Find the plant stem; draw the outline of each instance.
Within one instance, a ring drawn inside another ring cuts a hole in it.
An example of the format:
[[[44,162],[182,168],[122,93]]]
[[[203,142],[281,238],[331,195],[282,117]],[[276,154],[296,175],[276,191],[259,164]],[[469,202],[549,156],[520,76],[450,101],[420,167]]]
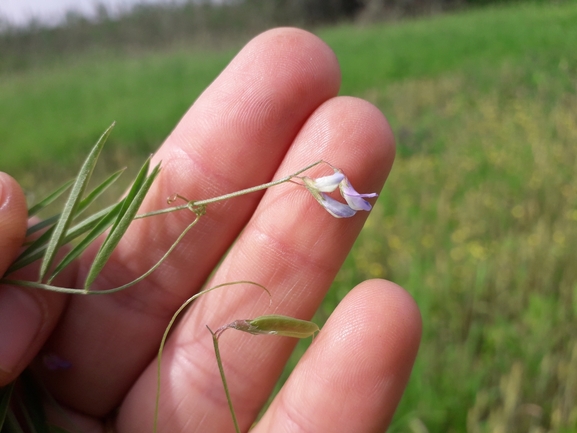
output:
[[[153,433],[157,433],[161,383],[161,366],[162,356],[168,335],[171,329],[181,312],[196,299],[201,296],[212,291],[223,287],[244,284],[250,284],[259,287],[265,291],[270,297],[271,295],[267,288],[255,282],[241,280],[233,282],[223,283],[201,291],[191,297],[184,302],[174,314],[166,328],[160,344],[157,356],[157,386],[154,415],[153,428]],[[232,405],[231,400],[228,398],[229,405]],[[221,374],[225,374],[222,371]]]
[[[233,421],[236,433],[240,433],[240,430],[232,402],[227,383],[221,359],[218,342],[218,336],[207,326],[212,335],[216,358],[224,389],[231,414]]]
[[[191,209],[226,200],[243,195],[266,189],[289,181],[300,174],[325,161],[320,160],[292,174],[277,180],[231,193],[208,199],[197,201],[192,201],[186,204],[138,215],[134,218],[136,219],[168,213],[185,209]]]

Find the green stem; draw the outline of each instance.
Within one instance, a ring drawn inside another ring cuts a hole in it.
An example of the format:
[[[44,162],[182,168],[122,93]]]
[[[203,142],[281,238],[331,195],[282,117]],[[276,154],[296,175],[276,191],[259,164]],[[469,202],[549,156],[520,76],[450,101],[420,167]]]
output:
[[[188,299],[179,307],[172,317],[166,328],[161,341],[157,357],[157,386],[153,427],[153,433],[157,432],[159,406],[160,400],[161,376],[161,362],[162,356],[168,335],[177,318],[184,309],[192,302],[199,297],[209,292],[222,287],[243,284],[248,284],[255,285],[263,289],[270,297],[271,295],[269,291],[262,285],[254,282],[241,280],[241,281],[223,283],[201,291]],[[231,407],[231,402],[229,398],[228,400]]]
[[[144,214],[140,214],[135,216],[134,219],[140,219],[158,215],[169,213],[177,211],[186,209],[190,209],[190,205],[187,203],[188,204],[158,210],[149,212]]]
[[[214,348],[218,366],[225,393],[229,408],[233,421],[236,433],[240,433],[240,430],[236,416],[232,402],[229,390],[226,379],[219,349],[218,340],[218,336],[207,326],[208,329],[212,335]]]
[[[185,209],[191,209],[226,200],[232,198],[266,189],[289,181],[300,174],[324,162],[323,160],[320,160],[292,174],[277,180],[231,193],[208,199],[197,201],[192,201],[186,204],[138,215],[134,218],[142,218],[168,213]]]

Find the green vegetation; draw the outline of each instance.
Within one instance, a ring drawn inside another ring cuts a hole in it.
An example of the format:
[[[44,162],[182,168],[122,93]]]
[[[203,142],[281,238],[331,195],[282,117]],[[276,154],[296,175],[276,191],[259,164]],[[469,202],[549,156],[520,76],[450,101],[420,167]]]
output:
[[[113,159],[124,161],[129,153],[136,151],[141,157],[154,150],[170,132],[190,104],[215,77],[233,56],[233,51],[216,53],[198,52],[188,53],[183,50],[166,54],[151,54],[135,57],[107,56],[101,53],[95,58],[85,56],[78,59],[70,59],[67,63],[1,76],[0,81],[0,136],[3,142],[0,169],[18,175],[33,172],[45,173],[54,164],[70,167],[69,176],[74,173],[73,167],[82,161],[91,144],[113,120],[119,121],[108,147],[121,152]],[[33,188],[35,178],[25,185]]]
[[[577,234],[577,104],[577,3],[513,5],[403,22],[362,27],[348,25],[323,29],[317,33],[336,51],[343,69],[343,93],[368,98],[388,115],[398,140],[398,157],[389,180],[363,232],[317,316],[321,323],[351,286],[366,278],[385,277],[411,291],[423,313],[424,333],[419,359],[391,431],[434,432],[568,432],[577,430],[577,274],[574,257]],[[187,52],[181,49],[165,54],[151,53],[125,57],[81,57],[18,74],[4,73],[0,79],[0,135],[2,142],[0,169],[18,176],[28,187],[45,181],[45,169],[56,161],[60,166],[80,160],[104,128],[113,120],[119,121],[107,149],[119,149],[112,163],[135,154],[139,160],[160,143],[190,103],[230,59],[235,50],[213,53]]]

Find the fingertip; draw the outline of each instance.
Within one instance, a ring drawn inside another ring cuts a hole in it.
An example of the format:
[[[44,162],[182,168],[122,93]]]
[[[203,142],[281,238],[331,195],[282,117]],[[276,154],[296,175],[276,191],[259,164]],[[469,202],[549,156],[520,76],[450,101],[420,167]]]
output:
[[[350,431],[361,432],[384,431],[390,422],[408,380],[419,345],[421,332],[421,317],[416,304],[410,295],[399,286],[384,280],[370,280],[359,285],[346,296],[333,313],[263,418],[255,431],[294,431],[295,424],[303,431]],[[332,399],[325,399],[328,394]]]
[[[360,310],[367,323],[373,320],[381,327],[387,329],[389,344],[400,349],[402,359],[410,359],[415,357],[419,347],[422,329],[422,320],[419,308],[414,299],[405,289],[390,281],[379,279],[373,279],[361,283],[351,291],[343,301],[342,307],[347,310],[345,314],[356,315]]]
[[[3,275],[17,253],[18,249],[22,244],[25,236],[27,224],[27,208],[25,196],[17,182],[12,177],[5,173],[0,172],[0,276]]]
[[[389,123],[382,111],[371,103],[361,98],[349,96],[340,96],[328,101],[317,114],[324,117],[325,130],[332,131],[333,136],[323,138],[328,146],[328,151],[342,155],[346,164],[352,168],[364,167],[364,177],[371,176],[375,179],[367,183],[382,185],[391,170],[395,156],[395,138]],[[338,168],[346,169],[347,167],[342,166]]]
[[[420,344],[422,321],[418,307],[411,295],[401,287],[386,280],[375,279],[363,282],[350,291],[330,317],[323,330],[327,335],[325,336],[338,351],[332,355],[336,357],[343,352],[364,355],[354,355],[371,362],[364,367],[373,369],[374,377],[386,377],[393,375],[401,394],[409,375]],[[355,364],[350,358],[345,360],[351,369]],[[361,376],[367,372],[361,371]]]
[[[306,71],[310,78],[317,78],[327,92],[327,98],[336,95],[340,87],[341,79],[341,72],[337,57],[328,44],[317,36],[305,30],[292,27],[280,27],[265,31],[254,38],[247,44],[244,50],[259,52],[270,57],[278,67],[274,72],[284,74],[285,71],[290,73]]]

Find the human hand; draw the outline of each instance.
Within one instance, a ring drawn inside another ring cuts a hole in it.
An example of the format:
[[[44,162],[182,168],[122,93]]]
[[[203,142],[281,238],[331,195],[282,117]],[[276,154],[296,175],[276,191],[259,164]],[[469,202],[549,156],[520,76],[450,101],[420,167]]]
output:
[[[239,280],[256,281],[272,292],[272,305],[267,294],[251,286],[220,289],[198,299],[175,326],[163,355],[159,432],[232,432],[232,425],[207,325],[214,329],[229,322],[273,313],[309,319],[314,314],[364,223],[365,213],[346,219],[333,219],[304,189],[288,184],[213,205],[159,269],[138,285],[112,295],[70,297],[39,291],[0,287],[0,313],[0,327],[14,321],[13,336],[0,344],[1,384],[5,384],[29,364],[38,351],[70,362],[71,368],[50,370],[37,361],[34,369],[56,399],[66,408],[68,420],[56,413],[51,415],[86,432],[103,432],[106,424],[121,433],[151,431],[157,382],[155,357],[162,334],[175,310],[209,280],[208,286]],[[144,203],[142,212],[160,208],[176,192],[194,200],[253,186],[291,173],[322,158],[343,170],[359,191],[378,191],[384,183],[394,157],[394,139],[385,118],[369,102],[337,95],[341,76],[335,56],[325,44],[311,34],[295,29],[276,29],[253,39],[199,98],[153,158],[164,167]],[[385,430],[405,387],[418,348],[421,324],[418,309],[408,294],[391,282],[371,279],[354,288],[338,306],[264,416],[251,431],[377,432]],[[229,332],[220,337],[223,362],[241,429],[246,431],[256,419],[294,345],[294,339]],[[112,288],[136,278],[155,263],[194,216],[187,211],[135,221],[92,289]],[[0,206],[0,276],[14,257],[23,237],[26,217],[24,198],[13,181],[1,176]],[[95,250],[91,250],[79,262],[76,272],[63,277],[62,286],[79,287]],[[215,273],[210,274],[226,252],[226,256]],[[327,175],[319,167],[312,174]]]

